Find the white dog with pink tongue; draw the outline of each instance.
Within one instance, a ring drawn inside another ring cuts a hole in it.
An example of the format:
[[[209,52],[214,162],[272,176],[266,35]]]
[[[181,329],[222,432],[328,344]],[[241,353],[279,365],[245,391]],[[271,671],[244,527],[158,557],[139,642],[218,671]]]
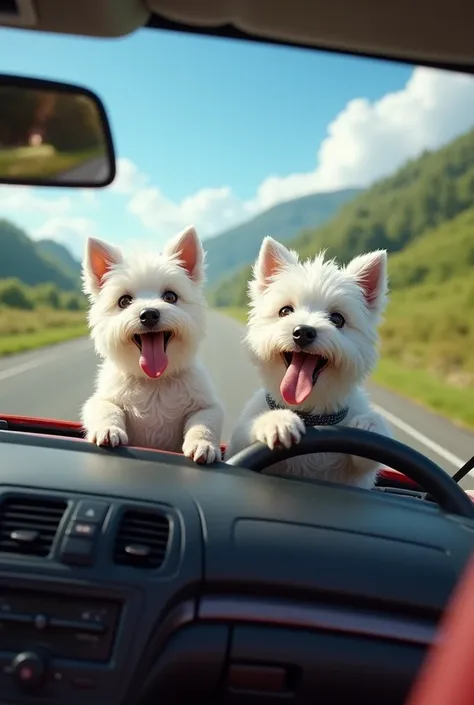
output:
[[[226,452],[227,458],[258,440],[272,449],[279,443],[287,447],[299,442],[307,427],[321,428],[333,425],[346,426],[372,431],[388,436],[392,435],[382,416],[372,408],[367,395],[361,385],[375,366],[377,359],[377,330],[386,302],[387,292],[386,251],[377,251],[354,258],[346,267],[338,267],[335,262],[326,260],[323,254],[301,263],[297,254],[268,236],[263,242],[249,287],[251,306],[245,340],[264,384],[246,405],[237,423]],[[325,453],[297,457],[273,465],[269,471],[273,474],[300,476],[367,488],[373,486],[379,466],[372,461],[353,456]]]
[[[195,229],[190,227],[166,244],[162,254],[136,249],[126,256],[117,248],[95,239],[88,240],[83,266],[84,290],[91,302],[89,322],[95,349],[102,359],[94,392],[82,409],[82,420],[89,440],[99,445],[127,444],[183,453],[197,462],[210,463],[220,458],[220,440],[223,422],[223,411],[207,372],[196,357],[199,345],[206,333],[207,307],[203,291],[204,277],[204,253]]]

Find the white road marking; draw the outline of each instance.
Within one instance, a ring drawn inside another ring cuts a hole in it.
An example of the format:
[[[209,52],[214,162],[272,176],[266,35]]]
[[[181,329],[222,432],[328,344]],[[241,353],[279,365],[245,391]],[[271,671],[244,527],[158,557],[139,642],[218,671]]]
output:
[[[28,362],[10,367],[4,370],[0,371],[0,381],[16,376],[25,372],[39,367],[46,363],[53,362],[63,357],[62,353],[58,354],[42,355],[39,359],[34,359]],[[74,348],[68,354],[73,354],[84,351],[88,347],[90,347],[90,343],[88,342],[80,346],[78,345],[70,346]]]
[[[395,427],[426,447],[452,465],[458,470],[464,465],[464,461],[409,425],[390,412],[379,406],[374,404],[373,408],[382,415]],[[474,471],[472,470],[468,474],[474,477]]]

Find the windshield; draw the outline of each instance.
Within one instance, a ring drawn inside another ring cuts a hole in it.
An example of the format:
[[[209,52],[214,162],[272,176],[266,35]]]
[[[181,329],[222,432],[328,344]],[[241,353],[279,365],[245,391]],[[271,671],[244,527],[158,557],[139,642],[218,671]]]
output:
[[[119,40],[73,38],[0,29],[3,72],[77,83],[95,91],[103,100],[110,119],[118,157],[118,176],[111,186],[101,190],[0,187],[0,407],[1,413],[74,420],[93,389],[98,361],[87,336],[85,296],[81,293],[80,264],[86,239],[94,236],[119,246],[142,240],[159,250],[168,238],[193,223],[207,250],[207,297],[212,310],[201,356],[215,382],[227,413],[223,440],[227,439],[240,411],[261,382],[241,343],[248,302],[246,286],[263,238],[269,235],[307,257],[324,250],[344,264],[355,256],[382,248],[388,251],[391,294],[381,331],[381,359],[366,386],[373,403],[389,422],[398,438],[435,460],[451,474],[472,454],[474,446],[474,277],[474,79],[469,76],[407,65],[327,53],[146,30]]]

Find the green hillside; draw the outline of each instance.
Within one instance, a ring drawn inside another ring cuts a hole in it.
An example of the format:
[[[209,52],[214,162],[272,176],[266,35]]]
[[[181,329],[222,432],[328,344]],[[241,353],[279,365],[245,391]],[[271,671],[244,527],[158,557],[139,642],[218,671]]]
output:
[[[51,239],[43,239],[36,242],[38,251],[46,258],[56,264],[61,270],[65,270],[76,279],[80,277],[81,269],[80,262],[74,258],[69,250],[63,245]]]
[[[86,314],[86,299],[80,290],[80,266],[65,247],[50,240],[35,242],[22,230],[7,220],[0,219],[0,246],[2,253],[0,260],[0,356],[21,352],[87,335]]]
[[[77,290],[79,286],[79,271],[74,271],[58,253],[57,249],[55,254],[50,247],[45,248],[34,241],[22,230],[7,220],[0,219],[0,250],[2,254],[0,258],[0,279],[15,277],[30,286],[48,283],[55,284],[58,289],[65,291]]]
[[[361,191],[358,189],[347,189],[333,192],[313,194],[276,205],[247,222],[206,241],[208,282],[211,286],[221,279],[224,274],[229,274],[241,266],[250,262],[256,257],[262,238],[271,233],[276,239],[286,242],[308,228],[313,229],[331,218],[341,206],[356,196]]]
[[[392,292],[385,322],[382,327],[384,355],[395,358],[411,367],[423,367],[453,379],[459,378],[471,382],[471,377],[474,373],[474,223],[474,206],[452,220],[427,233],[389,260],[389,267],[392,283]]]

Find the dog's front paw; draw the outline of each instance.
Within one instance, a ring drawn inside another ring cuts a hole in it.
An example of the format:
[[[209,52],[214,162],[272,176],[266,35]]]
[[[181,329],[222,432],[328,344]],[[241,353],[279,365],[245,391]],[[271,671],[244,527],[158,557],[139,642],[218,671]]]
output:
[[[210,464],[221,458],[221,451],[220,447],[205,439],[199,438],[190,438],[185,440],[182,449],[184,455],[199,464]]]
[[[296,414],[289,410],[273,410],[264,414],[255,420],[253,427],[253,437],[266,445],[272,450],[277,445],[282,445],[287,449],[293,444],[298,444],[306,430],[303,421]]]
[[[114,447],[120,445],[126,445],[128,442],[128,437],[123,428],[116,426],[105,426],[98,429],[88,431],[87,436],[87,440],[99,446],[107,446]]]
[[[353,418],[348,425],[353,428],[355,428],[372,432],[377,432],[379,425],[378,419],[372,414],[368,413],[358,415]]]

